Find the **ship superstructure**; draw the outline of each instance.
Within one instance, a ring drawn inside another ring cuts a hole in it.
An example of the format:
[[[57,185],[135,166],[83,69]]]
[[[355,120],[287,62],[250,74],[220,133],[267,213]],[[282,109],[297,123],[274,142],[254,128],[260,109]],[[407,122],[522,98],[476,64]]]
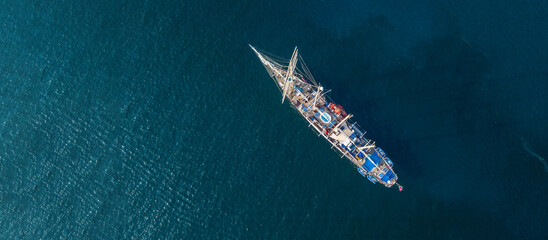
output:
[[[326,94],[330,92],[317,83],[299,55],[296,46],[289,61],[283,59],[259,50],[249,45],[258,57],[263,65],[282,93],[282,104],[286,99],[308,122],[310,127],[320,136],[326,139],[341,156],[347,158],[356,166],[359,173],[374,183],[378,182],[387,187],[398,186],[401,192],[402,187],[396,183],[398,178],[393,169],[393,163],[386,155],[382,149],[376,146],[375,142],[365,137],[365,133],[357,123],[351,121],[352,115],[347,113],[342,106],[334,103]],[[296,66],[299,61],[300,65]]]

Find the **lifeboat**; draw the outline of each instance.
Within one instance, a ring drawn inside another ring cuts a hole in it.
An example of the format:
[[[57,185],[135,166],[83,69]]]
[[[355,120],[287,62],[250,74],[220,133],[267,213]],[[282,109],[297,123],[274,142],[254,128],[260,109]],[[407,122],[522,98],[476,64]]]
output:
[[[338,105],[333,103],[329,103],[329,105],[328,105],[330,109],[338,115],[341,115],[342,117],[346,117],[347,114],[344,109],[341,105]]]

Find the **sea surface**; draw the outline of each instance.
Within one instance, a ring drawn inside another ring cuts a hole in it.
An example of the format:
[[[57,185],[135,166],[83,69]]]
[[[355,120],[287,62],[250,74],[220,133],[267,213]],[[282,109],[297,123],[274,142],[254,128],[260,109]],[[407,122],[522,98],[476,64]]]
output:
[[[539,0],[512,1],[508,0],[322,1],[103,1],[18,1],[0,1],[0,239],[548,239],[548,2]],[[371,184],[315,134],[287,103],[281,105],[281,94],[247,44],[288,59],[296,45],[316,79],[331,91],[331,97],[346,108],[393,160],[404,192]]]

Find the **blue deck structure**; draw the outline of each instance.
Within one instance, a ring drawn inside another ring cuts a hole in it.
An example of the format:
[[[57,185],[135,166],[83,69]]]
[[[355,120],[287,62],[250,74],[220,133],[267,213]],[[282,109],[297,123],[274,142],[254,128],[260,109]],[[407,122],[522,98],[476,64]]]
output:
[[[371,171],[374,167],[375,169],[375,165],[369,160],[366,160],[364,164],[361,166],[364,167],[367,171]]]
[[[394,178],[395,176],[395,175],[392,170],[390,170],[380,179],[383,181],[387,182]]]
[[[375,152],[373,152],[370,156],[371,160],[376,164],[377,164],[381,161],[381,157]]]

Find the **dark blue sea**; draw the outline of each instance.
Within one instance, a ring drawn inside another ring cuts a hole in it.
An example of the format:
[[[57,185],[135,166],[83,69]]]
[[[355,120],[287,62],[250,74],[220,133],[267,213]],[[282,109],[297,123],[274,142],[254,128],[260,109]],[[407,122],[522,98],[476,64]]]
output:
[[[516,0],[314,1],[102,1],[0,1],[0,239],[548,239],[548,2],[539,0]],[[288,59],[296,45],[316,79],[331,91],[331,98],[343,106],[393,160],[403,192],[370,183],[360,175],[348,160],[339,158],[324,139],[318,138],[296,111],[281,102],[281,94],[247,44]]]

